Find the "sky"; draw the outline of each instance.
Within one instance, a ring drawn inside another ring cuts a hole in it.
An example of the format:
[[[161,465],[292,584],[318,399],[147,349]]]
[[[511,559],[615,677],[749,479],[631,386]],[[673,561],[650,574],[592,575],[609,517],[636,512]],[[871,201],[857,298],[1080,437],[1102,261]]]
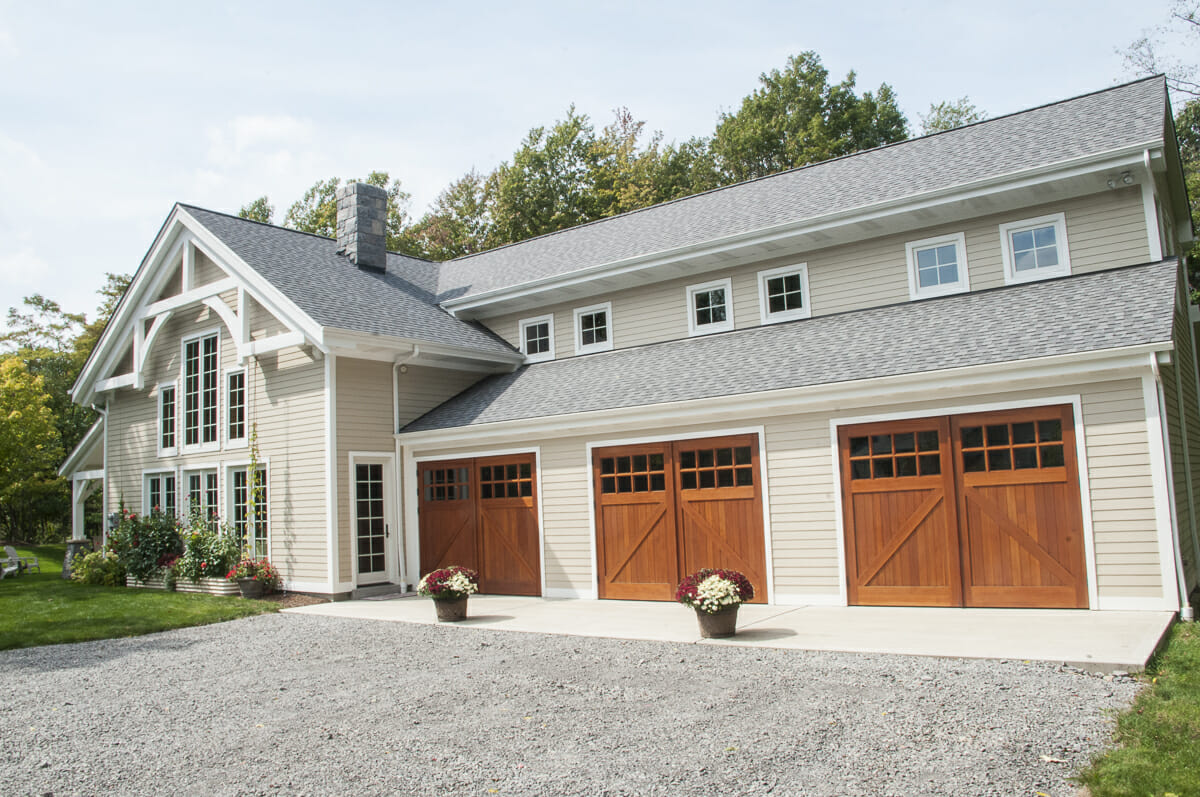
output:
[[[913,128],[932,103],[964,97],[993,117],[1131,80],[1119,51],[1168,18],[1170,0],[1106,0],[1018,2],[762,2],[419,2],[344,0],[337,2],[79,2],[0,0],[0,312],[39,292],[71,311],[93,313],[106,272],[133,273],[177,200],[231,213],[265,193],[281,220],[288,206],[318,179],[362,177],[377,169],[400,179],[418,217],[444,187],[474,167],[485,174],[512,154],[530,128],[561,120],[572,104],[600,127],[622,106],[670,141],[710,134],[721,112],[735,110],[763,72],[784,66],[789,55],[812,49],[837,81],[854,69],[860,92],[890,83]]]

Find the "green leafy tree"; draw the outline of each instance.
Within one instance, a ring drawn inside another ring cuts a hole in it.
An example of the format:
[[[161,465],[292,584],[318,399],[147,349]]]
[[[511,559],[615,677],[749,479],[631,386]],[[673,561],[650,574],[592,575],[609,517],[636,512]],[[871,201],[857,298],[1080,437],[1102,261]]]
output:
[[[239,211],[238,216],[242,218],[269,224],[273,223],[273,219],[275,208],[270,204],[268,196],[264,195],[243,206]]]
[[[334,177],[327,180],[319,180],[305,192],[304,196],[289,208],[284,220],[284,227],[332,238],[336,237],[336,220],[337,215],[336,194],[342,183],[340,178]],[[387,244],[388,250],[419,254],[409,250],[410,243],[404,234],[409,221],[408,214],[411,195],[403,191],[399,180],[390,181],[388,172],[373,171],[363,182],[386,189],[388,199]],[[360,182],[356,177],[346,183]]]
[[[440,261],[448,260],[487,249],[494,237],[486,187],[486,178],[473,170],[454,182],[437,196],[430,211],[402,234],[406,242],[401,251],[417,253],[424,257]]]
[[[722,114],[712,141],[712,150],[726,183],[756,178],[907,138],[907,120],[899,109],[893,90],[885,83],[875,92],[855,93],[856,74],[851,71],[841,83],[829,84],[828,73],[815,53],[806,52],[790,57],[783,71],[776,69],[760,76],[761,86],[744,99],[738,112]]]
[[[949,130],[988,119],[986,112],[981,111],[965,96],[955,100],[942,102],[930,105],[929,114],[919,114],[922,135],[926,135]]]
[[[63,489],[63,482],[55,474],[55,468],[62,454],[61,442],[43,377],[32,373],[20,357],[9,353],[0,360],[0,521],[7,537],[20,540],[34,539],[47,523],[45,508]]]

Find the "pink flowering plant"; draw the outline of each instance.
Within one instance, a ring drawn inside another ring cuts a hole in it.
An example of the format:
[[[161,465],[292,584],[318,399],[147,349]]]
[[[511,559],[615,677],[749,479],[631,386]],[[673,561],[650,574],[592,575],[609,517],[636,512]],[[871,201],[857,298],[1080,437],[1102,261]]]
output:
[[[478,574],[474,571],[464,567],[454,565],[435,570],[425,575],[418,584],[418,593],[423,596],[432,598],[436,600],[453,600],[466,597],[478,592]]]
[[[250,579],[263,583],[265,589],[268,593],[279,588],[281,580],[278,570],[265,558],[257,559],[243,556],[226,574],[226,578],[231,581]]]
[[[754,599],[754,588],[745,575],[735,570],[712,569],[706,568],[689,575],[680,582],[675,597],[676,601],[704,613],[714,614],[724,609]]]

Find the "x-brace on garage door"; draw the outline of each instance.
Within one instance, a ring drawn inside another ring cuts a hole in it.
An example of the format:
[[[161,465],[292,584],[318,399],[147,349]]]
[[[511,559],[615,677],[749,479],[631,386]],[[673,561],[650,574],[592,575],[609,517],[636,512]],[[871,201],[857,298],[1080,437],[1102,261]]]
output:
[[[1087,607],[1087,587],[1072,407],[1058,406],[847,426],[839,430],[846,550],[848,599],[851,604],[998,607]]]
[[[643,600],[671,600],[682,576],[704,567],[734,569],[744,572],[756,589],[756,602],[765,602],[767,589],[757,434],[598,448],[593,454],[599,598]]]

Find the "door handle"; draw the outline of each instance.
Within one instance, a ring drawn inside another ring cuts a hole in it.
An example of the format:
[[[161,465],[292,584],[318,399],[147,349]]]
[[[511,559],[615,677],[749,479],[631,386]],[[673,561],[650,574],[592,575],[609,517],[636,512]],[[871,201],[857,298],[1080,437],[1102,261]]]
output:
[[[385,523],[385,538],[389,538],[390,534],[388,524]]]

